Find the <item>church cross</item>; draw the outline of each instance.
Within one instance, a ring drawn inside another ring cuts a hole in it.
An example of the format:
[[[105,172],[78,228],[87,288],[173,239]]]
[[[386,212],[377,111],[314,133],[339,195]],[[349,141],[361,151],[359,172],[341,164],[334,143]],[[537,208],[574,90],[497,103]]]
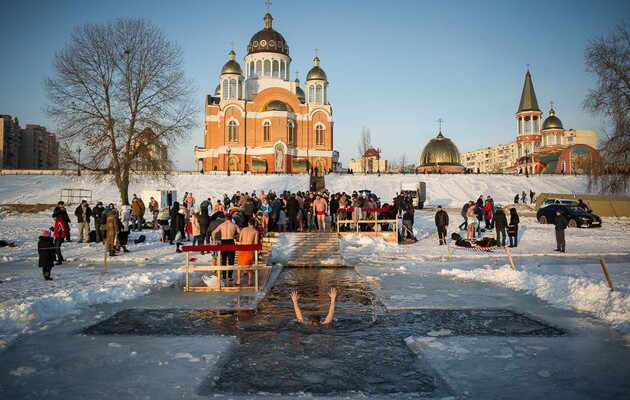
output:
[[[271,12],[270,11],[270,8],[272,4],[271,0],[266,0],[265,3],[265,4],[267,8],[267,13]]]
[[[439,131],[441,134],[441,126],[444,121],[440,118],[436,121],[439,123]]]
[[[552,101],[550,102],[551,106],[551,109],[553,109],[554,102]]]
[[[527,71],[529,71],[530,67],[530,63],[528,63],[526,64],[527,68]]]
[[[318,53],[320,50],[319,48],[315,48],[314,50],[315,52],[315,56],[318,57]]]
[[[230,44],[233,52],[234,48],[234,47],[236,43],[233,41],[230,42]]]
[[[296,70],[295,73],[296,79],[300,80],[299,79],[299,70]]]

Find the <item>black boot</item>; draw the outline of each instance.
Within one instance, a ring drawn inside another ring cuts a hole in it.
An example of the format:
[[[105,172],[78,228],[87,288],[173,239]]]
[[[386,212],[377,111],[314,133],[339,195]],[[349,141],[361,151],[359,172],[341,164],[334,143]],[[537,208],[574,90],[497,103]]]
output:
[[[180,245],[178,242],[177,244],[176,251],[177,253],[181,253],[183,251],[180,249]]]
[[[125,247],[127,246],[122,246],[123,250],[123,252],[131,252]]]

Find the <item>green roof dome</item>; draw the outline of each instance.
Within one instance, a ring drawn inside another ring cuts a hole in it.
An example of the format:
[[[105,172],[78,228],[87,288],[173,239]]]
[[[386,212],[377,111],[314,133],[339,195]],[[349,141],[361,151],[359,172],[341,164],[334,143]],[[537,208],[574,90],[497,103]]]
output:
[[[235,57],[236,53],[232,50],[229,54],[229,60],[223,67],[221,73],[221,75],[226,74],[233,74],[242,75],[242,71],[241,67],[237,61],[235,61]]]
[[[547,117],[544,121],[542,126],[542,130],[556,129],[560,129],[564,130],[563,125],[560,119],[554,115],[556,114],[552,108],[549,113],[549,117]]]
[[[300,103],[304,104],[306,101],[306,96],[304,91],[299,86],[299,80],[297,79],[295,80],[296,86],[296,95]]]
[[[272,17],[268,12],[264,18],[264,29],[259,31],[253,35],[247,47],[247,55],[262,52],[270,52],[289,55],[289,47],[282,35],[276,31],[272,29]]]
[[[313,68],[308,72],[306,80],[308,81],[311,80],[322,80],[327,81],[327,77],[325,71],[318,65],[320,65],[320,61],[318,57],[315,57],[313,61]]]
[[[266,108],[265,106],[265,111],[281,111],[292,112],[292,109],[287,104],[282,101],[278,100],[274,100],[267,104]]]
[[[424,166],[435,166],[444,165],[461,166],[461,155],[456,145],[449,139],[444,137],[440,131],[437,137],[429,141],[429,142],[424,148],[421,154],[419,162],[421,167]]]
[[[221,93],[221,88],[219,83],[215,89],[214,94],[215,96],[220,97]]]

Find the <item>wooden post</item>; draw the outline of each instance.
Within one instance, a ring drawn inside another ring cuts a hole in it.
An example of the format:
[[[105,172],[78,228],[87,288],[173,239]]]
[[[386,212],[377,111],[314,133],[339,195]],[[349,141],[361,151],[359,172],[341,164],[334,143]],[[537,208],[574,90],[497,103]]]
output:
[[[453,258],[451,249],[448,243],[448,239],[446,242],[447,250],[448,248],[449,258],[451,259]]]
[[[186,269],[186,277],[185,279],[186,283],[185,290],[186,292],[190,291],[189,286],[189,253],[187,250],[186,255],[185,265]]]
[[[107,246],[104,242],[104,265],[103,274],[107,273],[107,266],[108,268],[107,261],[108,252],[107,250]]]
[[[605,259],[604,258],[600,258],[600,263],[605,276],[611,291],[615,291],[613,283],[606,265]]]
[[[515,266],[510,252],[508,247],[506,246],[504,246],[504,248],[507,254],[508,258],[509,261],[512,269],[515,270]]]

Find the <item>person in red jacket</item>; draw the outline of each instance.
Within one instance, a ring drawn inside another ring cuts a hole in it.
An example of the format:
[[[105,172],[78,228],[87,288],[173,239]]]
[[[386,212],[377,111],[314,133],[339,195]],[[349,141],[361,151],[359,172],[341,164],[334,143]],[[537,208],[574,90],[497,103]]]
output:
[[[488,230],[492,230],[493,228],[492,224],[493,214],[493,206],[492,202],[488,199],[487,199],[483,208],[485,223],[485,229]]]
[[[66,222],[63,216],[60,214],[55,217],[55,223],[53,228],[54,238],[54,245],[55,249],[56,259],[55,265],[61,265],[64,260],[61,251],[61,246],[67,233]]]

